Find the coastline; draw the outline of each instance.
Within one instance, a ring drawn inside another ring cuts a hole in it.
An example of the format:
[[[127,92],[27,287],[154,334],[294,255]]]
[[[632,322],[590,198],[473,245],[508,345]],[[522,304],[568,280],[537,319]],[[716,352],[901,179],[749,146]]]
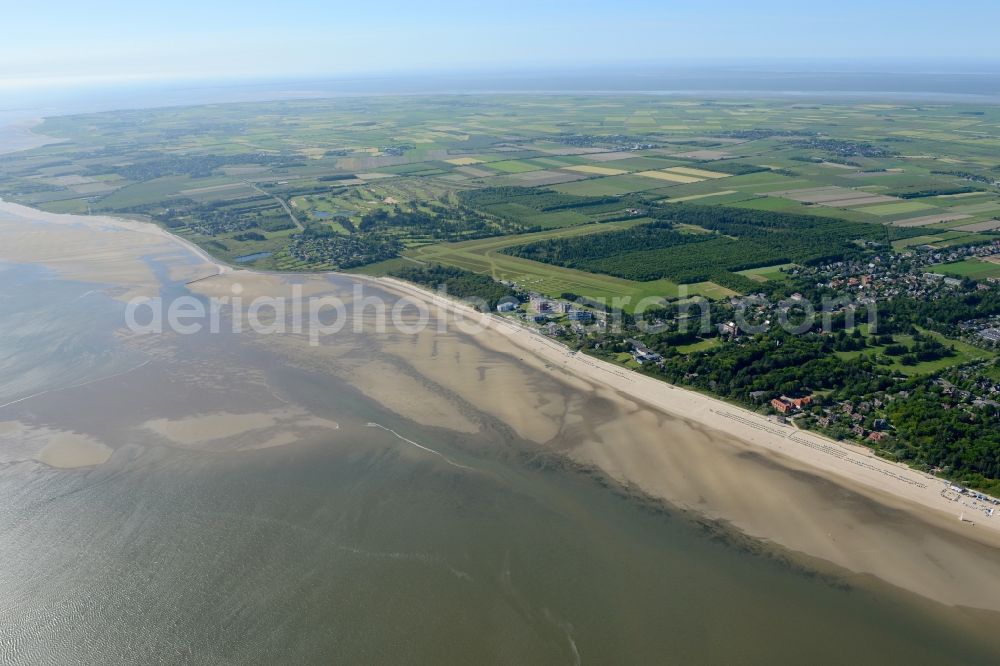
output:
[[[569,373],[601,383],[651,407],[710,427],[770,452],[782,455],[836,476],[846,482],[864,485],[873,491],[889,493],[956,520],[964,512],[972,521],[969,526],[1000,535],[1000,519],[980,518],[972,509],[942,496],[941,490],[950,484],[945,480],[878,457],[863,447],[846,444],[794,426],[778,423],[760,414],[713,397],[632,371],[575,351],[539,333],[493,314],[483,314],[470,307],[399,279],[356,276],[467,317],[478,317],[522,349],[535,353]]]
[[[948,605],[1000,611],[1000,519],[990,518],[941,495],[949,482],[875,456],[869,451],[773,421],[757,413],[576,352],[535,331],[494,314],[483,314],[467,306],[396,278],[355,277],[450,312],[479,320],[518,350],[541,361],[537,367],[572,384],[584,383],[599,387],[631,409],[632,429],[613,428],[598,440],[587,439],[563,451],[570,460],[596,468],[626,488],[636,488],[644,494],[685,511],[727,524],[745,535],[858,574],[868,575]],[[685,423],[701,436],[694,443],[662,438],[657,414]],[[652,431],[652,436],[640,438],[636,430]]]
[[[199,290],[213,288],[211,277],[252,279],[252,291],[275,290],[285,278],[307,277],[318,280],[335,276],[422,301],[441,312],[482,322],[486,330],[475,342],[549,376],[574,392],[613,402],[624,418],[610,418],[606,430],[560,446],[558,451],[572,461],[595,467],[616,481],[666,503],[730,525],[748,536],[827,562],[848,571],[871,576],[945,604],[1000,611],[1000,521],[975,515],[975,526],[957,520],[963,509],[939,494],[946,482],[822,437],[779,424],[736,406],[578,353],[526,327],[396,279],[337,273],[271,273],[231,267],[154,224],[108,217],[94,218],[52,214],[5,202],[0,210],[21,218],[68,225],[140,233],[146,244],[169,245],[174,258],[178,249],[200,260],[174,279],[197,281]],[[86,272],[87,255],[67,262],[61,243],[34,260]],[[682,425],[693,437],[672,439],[662,420]],[[122,256],[139,251],[133,236],[131,242],[118,241]],[[129,285],[143,284],[148,277],[136,272]],[[529,437],[544,446],[552,435]]]
[[[28,150],[64,141],[65,140],[34,132],[33,128],[41,124],[45,120],[42,118],[33,118],[0,125],[0,155]]]

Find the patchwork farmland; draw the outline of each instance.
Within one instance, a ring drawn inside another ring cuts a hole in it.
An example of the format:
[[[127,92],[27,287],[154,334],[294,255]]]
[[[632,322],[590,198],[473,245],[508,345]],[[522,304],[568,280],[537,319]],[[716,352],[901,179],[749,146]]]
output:
[[[659,295],[671,300],[695,292],[718,298],[751,287],[753,280],[779,278],[781,273],[739,273],[725,286],[703,280],[685,287],[666,279],[642,281],[544,263],[500,251],[539,240],[600,233],[663,218],[670,205],[721,206],[750,212],[823,218],[868,231],[860,236],[901,249],[921,245],[942,247],[989,241],[1000,227],[1000,164],[1000,111],[942,104],[913,113],[913,106],[815,102],[805,114],[797,102],[735,100],[702,105],[664,97],[578,98],[526,95],[502,97],[363,98],[243,104],[49,118],[38,130],[63,141],[4,158],[0,196],[54,212],[111,213],[153,220],[226,260],[274,270],[378,270],[399,261],[438,262],[530,285],[547,294],[588,289],[599,295]],[[707,233],[687,223],[681,233]]]

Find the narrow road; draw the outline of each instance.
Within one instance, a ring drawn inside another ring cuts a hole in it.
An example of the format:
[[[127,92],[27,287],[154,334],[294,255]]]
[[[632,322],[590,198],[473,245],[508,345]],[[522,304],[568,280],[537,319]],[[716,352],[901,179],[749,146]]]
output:
[[[282,207],[299,230],[304,232],[304,227],[297,218],[288,203],[279,197],[262,189],[255,184],[249,181],[242,181],[256,191],[267,196],[269,196],[277,201]]]

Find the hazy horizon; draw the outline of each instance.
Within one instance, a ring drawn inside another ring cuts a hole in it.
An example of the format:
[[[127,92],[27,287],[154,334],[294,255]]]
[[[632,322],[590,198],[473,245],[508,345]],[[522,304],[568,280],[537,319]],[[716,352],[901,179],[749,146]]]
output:
[[[6,24],[17,27],[0,45],[0,89],[119,82],[292,77],[297,78],[420,75],[464,71],[562,70],[601,66],[689,67],[707,63],[759,66],[767,60],[786,68],[802,61],[835,62],[854,70],[916,60],[932,68],[953,70],[997,60],[992,31],[1000,19],[1000,5],[982,0],[961,0],[946,6],[918,8],[898,0],[871,3],[854,0],[824,4],[769,0],[750,6],[731,0],[694,4],[641,1],[614,9],[592,2],[529,4],[520,0],[500,5],[475,6],[449,1],[415,5],[394,0],[376,5],[343,6],[300,0],[276,4],[222,2],[206,4],[185,0],[161,6],[141,6],[116,0],[81,5],[58,0],[43,14],[27,4],[5,9]]]
[[[53,115],[202,104],[367,95],[492,94],[649,94],[728,99],[738,98],[865,99],[919,102],[1000,104],[1000,69],[987,62],[939,62],[888,60],[862,63],[842,60],[806,60],[780,61],[760,59],[738,63],[721,61],[666,65],[653,63],[567,68],[484,68],[425,71],[392,71],[336,76],[296,76],[189,77],[160,80],[89,81],[55,82],[43,78],[25,87],[0,86],[0,126]]]

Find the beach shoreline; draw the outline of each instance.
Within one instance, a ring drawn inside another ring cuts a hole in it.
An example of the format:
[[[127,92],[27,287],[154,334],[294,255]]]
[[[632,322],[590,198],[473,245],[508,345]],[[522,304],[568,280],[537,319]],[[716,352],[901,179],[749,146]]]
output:
[[[871,450],[837,441],[791,425],[779,423],[760,414],[711,396],[669,383],[578,352],[538,332],[493,314],[483,314],[469,306],[444,297],[416,285],[393,278],[376,278],[351,274],[357,277],[471,318],[476,318],[504,335],[520,348],[537,354],[571,374],[600,382],[649,406],[734,436],[747,443],[801,462],[819,471],[827,472],[847,482],[861,484],[874,491],[887,492],[957,521],[963,512],[970,520],[969,527],[976,527],[1000,535],[1000,519],[988,519],[958,501],[945,498],[941,492],[951,484],[947,480],[877,457]]]
[[[67,224],[89,224],[96,230],[112,227],[165,241],[198,259],[181,280],[197,283],[198,291],[212,288],[213,277],[237,281],[242,277],[253,278],[249,292],[275,290],[282,279],[306,277],[321,280],[335,276],[425,303],[440,312],[476,322],[485,328],[479,343],[545,373],[562,384],[616,401],[631,422],[609,424],[609,430],[559,449],[569,460],[597,469],[616,482],[683,510],[726,523],[749,537],[828,562],[847,571],[870,575],[944,604],[1000,611],[1000,583],[996,574],[1000,548],[1000,519],[990,519],[942,496],[946,481],[873,456],[870,452],[777,422],[754,412],[575,351],[521,324],[397,279],[340,273],[273,273],[233,267],[211,257],[204,250],[150,223],[119,219],[58,215],[4,202],[0,210],[27,220]],[[827,484],[827,498],[843,489],[849,505],[860,497],[892,514],[888,519],[876,510],[871,525],[857,525],[857,507],[824,506],[822,492],[797,500],[796,488],[811,493],[816,485]],[[700,438],[694,443],[658,439],[654,424],[660,418],[681,422]],[[949,557],[961,570],[927,578],[929,563]],[[921,545],[931,532],[935,542],[910,563],[897,559]],[[906,516],[906,534],[893,524],[896,515]],[[54,247],[47,256],[58,257],[62,249]],[[963,511],[975,524],[958,520]],[[882,535],[885,527],[900,533]],[[56,267],[67,269],[67,264],[54,261]],[[684,458],[680,466],[670,456]],[[544,445],[544,435],[533,439]]]
[[[44,119],[40,117],[24,119],[6,124],[0,126],[0,155],[29,150],[64,141],[65,140],[35,132],[34,128],[43,123]]]
[[[970,499],[943,493],[951,484],[945,480],[878,457],[868,450],[783,424],[736,405],[577,352],[535,330],[491,313],[481,313],[469,306],[398,279],[355,276],[380,287],[484,323],[520,351],[540,358],[548,371],[604,387],[643,410],[666,415],[691,425],[719,455],[711,456],[677,442],[649,440],[634,443],[626,437],[601,443],[585,442],[563,452],[570,460],[599,470],[615,482],[674,507],[732,527],[744,535],[857,574],[865,574],[945,604],[1000,611],[1000,599],[993,599],[997,555],[1000,551],[1000,521],[963,504]],[[810,491],[822,485],[834,504],[817,503],[817,497],[795,497],[794,488]],[[729,457],[716,480],[710,470],[696,468]],[[676,455],[693,454],[678,471]],[[909,530],[898,528],[898,517],[904,516]],[[867,513],[886,524],[869,523]],[[676,449],[673,461],[664,451]],[[908,553],[913,561],[899,559]],[[776,483],[768,488],[768,477]]]

